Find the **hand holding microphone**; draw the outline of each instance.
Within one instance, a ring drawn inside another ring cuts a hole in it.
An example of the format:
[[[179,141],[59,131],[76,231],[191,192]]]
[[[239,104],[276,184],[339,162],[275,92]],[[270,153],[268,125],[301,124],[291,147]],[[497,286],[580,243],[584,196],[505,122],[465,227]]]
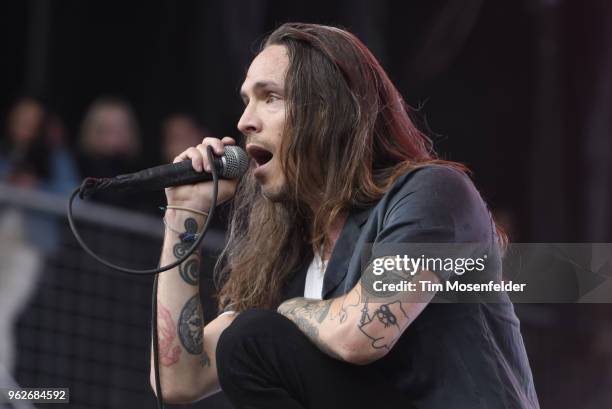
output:
[[[248,158],[243,150],[235,146],[235,140],[229,136],[222,139],[207,137],[198,145],[194,147],[190,147],[174,159],[173,163],[180,163],[184,161],[190,160],[193,170],[200,173],[206,172],[210,175],[212,165],[208,163],[207,152],[207,147],[212,146],[215,156],[222,156],[226,151],[226,147],[232,146],[237,151],[229,152],[225,157],[231,156],[237,162],[234,164],[237,177],[230,179],[224,179],[220,178],[219,182],[218,191],[217,204],[222,203],[232,198],[235,192],[239,177],[245,172],[248,166]],[[207,212],[210,210],[210,204],[212,193],[212,183],[209,177],[209,181],[202,182],[170,187],[165,189],[166,196],[168,205],[175,205],[189,207],[201,210]],[[235,173],[232,169],[231,173]]]

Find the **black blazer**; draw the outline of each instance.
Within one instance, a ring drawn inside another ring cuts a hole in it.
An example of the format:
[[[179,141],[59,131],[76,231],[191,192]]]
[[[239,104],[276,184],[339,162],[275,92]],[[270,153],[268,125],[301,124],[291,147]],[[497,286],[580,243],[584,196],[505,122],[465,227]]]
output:
[[[383,358],[369,365],[399,389],[420,408],[463,408],[468,409],[539,408],[531,372],[516,316],[511,302],[505,297],[494,303],[478,302],[430,303],[415,321],[409,326],[389,353]],[[486,251],[489,257],[483,279],[501,279],[501,257],[496,241],[495,226],[485,203],[467,175],[456,169],[440,165],[432,165],[413,170],[400,177],[378,203],[370,209],[359,209],[351,212],[336,243],[325,272],[322,299],[338,297],[350,291],[359,281],[365,266],[374,258],[389,254],[390,248],[399,243],[479,243],[478,251]],[[303,296],[307,268],[310,260],[292,276],[284,294],[285,299]],[[447,275],[442,279],[455,279]]]

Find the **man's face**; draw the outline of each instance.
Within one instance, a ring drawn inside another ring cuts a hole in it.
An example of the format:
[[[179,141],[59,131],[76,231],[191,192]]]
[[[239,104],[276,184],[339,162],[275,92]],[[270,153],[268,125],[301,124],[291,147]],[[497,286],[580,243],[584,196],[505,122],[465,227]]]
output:
[[[282,200],[285,196],[285,177],[281,169],[280,146],[286,118],[284,91],[285,76],[289,62],[286,47],[279,45],[272,45],[265,48],[252,62],[240,91],[241,96],[245,104],[245,109],[238,123],[238,129],[246,136],[246,150],[257,164],[254,175],[262,189],[262,193],[271,200],[275,201]]]

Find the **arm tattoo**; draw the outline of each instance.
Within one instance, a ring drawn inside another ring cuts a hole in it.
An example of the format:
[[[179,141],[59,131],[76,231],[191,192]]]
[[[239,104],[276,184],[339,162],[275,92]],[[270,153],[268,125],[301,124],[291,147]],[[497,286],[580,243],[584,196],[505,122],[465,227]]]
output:
[[[278,307],[278,312],[285,316],[295,323],[306,336],[322,351],[334,358],[343,359],[333,351],[330,346],[320,339],[318,324],[321,324],[328,314],[330,309],[332,300],[311,300],[303,298],[295,298],[285,302]]]
[[[187,301],[181,312],[178,327],[178,332],[181,343],[188,353],[195,355],[200,355],[200,365],[203,367],[210,367],[211,364],[209,356],[203,347],[203,326],[204,320],[198,293]]]
[[[178,259],[181,258],[189,248],[189,243],[186,243],[181,241],[181,242],[176,243],[173,248],[173,254],[177,260]]]
[[[168,367],[178,362],[182,351],[179,345],[172,346],[176,338],[175,325],[170,312],[166,307],[162,305],[161,301],[158,298],[158,318],[158,348],[160,363],[164,366]]]
[[[187,284],[194,285],[198,285],[199,280],[200,264],[200,256],[196,256],[190,258],[183,263],[179,265],[179,272],[181,277]]]
[[[191,285],[198,285],[200,266],[200,257],[195,251],[194,256],[183,263],[179,265],[179,273],[182,279],[187,283]],[[193,245],[193,242],[182,240],[173,246],[173,254],[178,259],[184,256],[189,248]],[[187,218],[184,223],[185,231],[186,233],[193,234],[197,233],[198,226],[196,220],[193,218]]]
[[[331,300],[313,300],[302,298],[294,298],[283,303],[279,308],[280,313],[287,316],[303,316],[309,319],[315,319],[320,324],[328,314],[331,304]]]
[[[342,303],[340,309],[334,318],[337,317],[339,318],[339,323],[341,324],[345,322],[348,316],[348,308],[354,308],[359,307],[360,303],[359,296],[360,292],[353,297],[355,298],[353,301],[349,300],[349,295],[345,295],[342,300]]]
[[[193,355],[203,355],[203,362],[210,361],[203,348],[203,319],[202,310],[198,294],[196,294],[186,302],[180,314],[177,330],[181,344],[187,351],[189,353]]]
[[[383,349],[381,348],[391,349],[403,331],[398,322],[397,314],[401,314],[404,318],[409,318],[404,310],[400,301],[396,301],[386,304],[378,304],[372,313],[366,298],[361,311],[362,313],[358,326],[362,333],[366,335],[371,341],[371,346],[375,349]]]

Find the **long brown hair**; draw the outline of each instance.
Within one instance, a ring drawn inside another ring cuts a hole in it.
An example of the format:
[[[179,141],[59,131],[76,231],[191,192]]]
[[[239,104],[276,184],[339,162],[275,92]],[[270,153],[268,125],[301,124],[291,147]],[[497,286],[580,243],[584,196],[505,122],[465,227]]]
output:
[[[350,33],[335,27],[298,23],[286,23],[269,35],[262,48],[272,45],[284,45],[288,51],[289,65],[285,78],[286,122],[280,149],[282,167],[286,178],[289,200],[275,202],[263,197],[250,169],[239,184],[233,205],[228,242],[217,264],[217,276],[222,286],[219,295],[220,307],[240,311],[252,308],[275,308],[280,300],[280,294],[289,274],[302,265],[311,245],[315,251],[324,246],[333,221],[339,215],[352,209],[370,207],[380,199],[397,177],[410,169],[432,163],[443,163],[465,170],[461,164],[437,160],[429,138],[417,129],[411,120],[404,100],[376,59],[363,43]],[[314,212],[307,203],[320,204]]]

